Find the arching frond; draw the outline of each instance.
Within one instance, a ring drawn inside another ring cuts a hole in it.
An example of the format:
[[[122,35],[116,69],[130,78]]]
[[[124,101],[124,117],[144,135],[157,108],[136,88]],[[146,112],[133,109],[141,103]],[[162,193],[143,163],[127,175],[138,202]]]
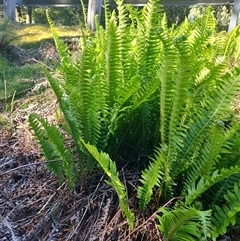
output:
[[[164,150],[159,149],[158,151],[157,149],[155,156],[152,160],[147,169],[145,169],[142,173],[142,177],[140,181],[143,185],[138,187],[138,193],[139,203],[141,210],[145,210],[146,206],[150,201],[153,191],[154,186],[160,186],[163,175],[165,179],[167,178],[162,171],[165,171],[168,175],[167,171],[168,167],[167,166]]]
[[[190,187],[188,189],[188,194],[185,195],[186,201],[185,200],[186,205],[188,205],[194,202],[199,196],[205,192],[215,184],[235,174],[240,173],[240,167],[238,166],[234,166],[236,167],[231,167],[228,169],[223,169],[214,171],[214,173],[210,176],[202,176],[199,181],[195,184],[195,183]]]
[[[193,183],[204,175],[208,175],[211,174],[212,170],[216,170],[216,164],[221,157],[220,154],[226,150],[227,146],[227,140],[231,137],[224,132],[226,132],[224,129],[224,123],[221,121],[216,121],[215,125],[208,131],[210,131],[211,139],[209,140],[205,140],[200,149],[196,151],[194,155],[194,159],[191,164],[190,164],[187,172],[185,184],[183,189],[190,187]]]
[[[236,182],[233,189],[230,191],[229,189],[227,192],[224,196],[226,203],[227,204],[224,204],[220,207],[216,205],[213,208],[213,216],[212,220],[213,226],[212,236],[214,240],[220,235],[226,234],[227,228],[230,224],[234,226],[236,224],[237,216],[237,215],[240,211],[240,183]]]
[[[60,58],[61,63],[63,68],[67,68],[68,69],[70,61],[69,55],[68,55],[66,50],[67,50],[66,46],[59,38],[54,25],[48,13],[49,12],[46,12],[46,16],[52,32],[55,44],[56,47]]]
[[[64,138],[56,127],[55,125],[51,125],[47,123],[47,121],[40,117],[35,114],[31,114],[29,117],[29,121],[31,126],[35,132],[35,134],[41,147],[43,151],[45,156],[50,160],[54,160],[59,159],[59,162],[49,162],[48,166],[56,175],[61,181],[63,178],[62,174],[65,174],[67,178],[68,182],[70,188],[73,188],[75,184],[75,178],[74,173],[75,166],[72,155],[69,149],[64,146]]]
[[[183,166],[189,163],[185,161],[194,153],[194,150],[201,146],[203,142],[206,137],[208,132],[211,127],[222,113],[228,111],[229,107],[237,94],[240,87],[240,75],[236,74],[234,77],[227,73],[221,77],[225,80],[224,83],[219,84],[219,86],[213,91],[212,96],[209,96],[205,101],[206,108],[197,116],[193,119],[189,126],[189,131],[185,133],[185,136],[183,141],[185,144],[180,153],[180,160],[175,168],[177,168],[176,172],[180,173]]]
[[[163,235],[165,241],[184,241],[182,240],[188,241],[203,240],[201,239],[207,240],[207,237],[210,230],[211,224],[210,219],[211,221],[211,211],[200,211],[193,207],[187,207],[181,206],[173,209],[165,208],[159,208],[160,215],[156,215],[160,223],[159,228]]]
[[[116,165],[110,158],[109,155],[103,152],[99,152],[96,147],[92,146],[94,145],[87,144],[82,140],[83,143],[86,148],[91,154],[98,162],[101,166],[105,173],[107,174],[110,179],[107,183],[111,185],[113,187],[117,194],[119,199],[119,204],[121,208],[123,214],[127,219],[132,230],[134,227],[134,215],[130,209],[129,210],[128,204],[127,193],[124,186],[120,180],[118,176]]]

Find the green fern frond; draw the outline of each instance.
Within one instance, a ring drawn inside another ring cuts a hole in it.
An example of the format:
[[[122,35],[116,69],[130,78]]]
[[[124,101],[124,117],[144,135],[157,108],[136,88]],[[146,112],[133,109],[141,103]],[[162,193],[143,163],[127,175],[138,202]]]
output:
[[[70,61],[69,56],[67,53],[67,49],[65,44],[59,38],[54,25],[48,13],[48,11],[46,11],[46,15],[48,22],[50,26],[51,31],[53,35],[53,37],[55,44],[57,50],[60,58],[61,63],[64,68],[68,68],[69,66]]]
[[[196,67],[199,66],[199,62],[204,63],[202,61],[206,60],[205,61],[209,62],[208,66],[209,64],[211,67],[212,58],[215,58],[214,44],[211,41],[212,38],[214,38],[216,30],[216,21],[214,17],[214,14],[211,7],[208,7],[204,14],[202,18],[197,18],[191,26],[191,30],[189,34],[189,40],[191,43],[194,51],[196,51],[196,55],[199,57],[195,59],[194,63]],[[206,62],[205,62],[204,66],[206,66]]]
[[[185,202],[187,206],[188,205],[194,202],[199,196],[205,192],[214,185],[231,176],[232,175],[239,173],[240,173],[240,168],[239,166],[235,166],[228,169],[222,168],[219,173],[219,170],[214,171],[214,173],[210,176],[202,176],[196,185],[195,183],[190,187],[188,189],[188,194],[185,195],[186,200]]]
[[[83,21],[85,28],[87,25],[87,9],[86,8],[83,0],[80,0],[82,10],[83,16],[84,21]]]
[[[227,62],[223,59],[218,61],[212,62],[212,64],[207,66],[207,68],[205,67],[200,69],[196,76],[195,81],[195,85],[197,90],[196,94],[200,97],[201,95],[201,97],[209,90],[212,90],[216,85],[219,79],[220,80],[222,76],[222,75],[226,70],[228,67],[228,66]]]
[[[113,107],[114,101],[116,97],[117,95],[118,97],[118,92],[121,88],[123,83],[122,68],[121,59],[121,53],[119,50],[121,46],[120,45],[120,41],[119,34],[117,30],[116,24],[114,16],[113,17],[112,15],[111,20],[109,23],[109,27],[106,31],[105,56],[105,61],[102,63],[105,64],[105,78],[104,83],[106,86],[106,98],[109,108]]]
[[[78,152],[79,158],[80,161],[82,158],[82,147],[79,137],[80,139],[81,134],[78,121],[76,118],[76,117],[71,109],[69,100],[66,96],[62,89],[60,84],[59,81],[54,78],[47,72],[45,73],[52,88],[56,96],[61,110],[69,127],[71,132],[69,134],[72,136],[76,146]],[[82,163],[80,163],[80,166],[82,166]]]
[[[228,57],[232,56],[236,57],[236,59],[235,61],[239,59],[240,49],[239,41],[236,41],[236,39],[239,40],[240,38],[240,26],[238,26],[232,30],[226,37],[227,37],[226,46],[224,50],[224,56],[228,56]]]
[[[111,127],[115,127],[113,131],[114,135],[118,140],[117,145],[117,149],[115,147],[116,155],[120,155],[127,160],[132,159],[135,155],[135,158],[140,159],[141,156],[145,156],[152,155],[152,151],[154,147],[159,141],[159,126],[158,119],[159,117],[158,106],[157,100],[150,99],[144,103],[141,103],[141,106],[128,105],[130,106],[123,108],[119,112],[119,117],[117,114],[116,119]],[[127,144],[129,148],[125,148]]]
[[[161,143],[168,144],[168,138],[169,128],[168,124],[171,116],[172,105],[172,101],[174,100],[175,85],[172,76],[176,70],[177,62],[178,58],[176,49],[174,48],[174,44],[173,40],[167,31],[163,31],[160,35],[160,37],[162,44],[161,64],[157,73],[159,82],[160,94],[160,127],[161,139]]]
[[[197,18],[195,22],[192,25],[193,30],[195,28],[196,28],[200,29],[202,34],[205,36],[214,36],[216,32],[216,25],[217,27],[216,19],[214,15],[214,12],[212,7],[210,6],[208,7],[207,7],[205,12],[201,18]]]
[[[110,17],[111,19],[111,12],[109,8],[109,2],[108,0],[104,0],[104,12],[105,20],[104,18],[105,24],[105,28],[108,29],[109,25]]]
[[[112,113],[110,128],[109,127],[110,133],[114,133],[114,134],[118,139],[118,146],[116,150],[121,148],[125,149],[126,144],[133,147],[132,151],[139,156],[143,154],[144,155],[151,154],[150,145],[153,149],[153,144],[149,143],[154,143],[156,144],[159,140],[158,136],[159,126],[158,121],[159,115],[159,111],[156,91],[157,91],[158,84],[155,80],[150,81],[144,85],[140,86],[139,79],[137,75],[130,83],[123,86],[125,86],[123,90],[120,94],[116,107]]]
[[[212,221],[213,227],[212,236],[214,240],[220,235],[226,234],[227,228],[230,224],[234,226],[236,223],[237,218],[237,214],[239,214],[240,210],[240,182],[236,182],[232,191],[228,190],[226,194],[224,196],[226,203],[221,207],[220,207],[216,205],[213,207],[213,214]]]
[[[164,207],[160,208],[159,211],[162,215],[156,215],[160,223],[158,226],[163,235],[165,241],[189,241],[202,240],[202,238],[207,241],[207,236],[210,230],[211,224],[210,219],[211,221],[211,211],[200,211],[193,207],[188,207],[180,206],[173,209],[164,208]]]
[[[99,108],[99,103],[96,103],[98,92],[99,85],[98,81],[93,78],[94,74],[94,68],[92,65],[93,54],[94,52],[93,48],[90,43],[87,47],[83,48],[82,57],[77,66],[75,70],[76,72],[74,76],[78,76],[78,79],[75,80],[76,83],[74,89],[73,87],[69,96],[69,99],[71,107],[79,125],[80,133],[81,131],[81,136],[86,142],[90,142],[93,145],[97,145],[99,139],[101,126],[100,121],[99,111],[100,107]],[[94,85],[96,92],[91,90]]]
[[[180,153],[180,161],[178,161],[177,165],[175,170],[179,173],[182,167],[186,167],[187,162],[185,161],[193,154],[194,150],[201,146],[204,140],[208,134],[207,133],[211,127],[215,122],[221,114],[225,113],[228,110],[231,103],[234,99],[239,90],[240,86],[240,76],[238,73],[239,69],[234,76],[227,73],[221,77],[224,79],[224,83],[219,84],[215,90],[213,91],[212,95],[208,97],[205,101],[206,107],[204,111],[194,118],[192,122],[189,126],[189,131],[185,133],[185,136],[182,142],[186,144],[182,149]]]
[[[203,204],[206,208],[210,203],[212,206],[216,205],[220,205],[225,202],[224,195],[228,190],[232,190],[236,182],[237,184],[240,178],[240,173],[236,173],[238,174],[234,174],[227,178],[214,185],[206,192],[202,195]]]
[[[57,156],[54,151],[54,148],[46,137],[46,133],[44,129],[43,129],[41,125],[38,121],[35,114],[31,114],[29,117],[29,122],[32,129],[33,129],[38,142],[45,156],[48,160],[52,160],[57,159]],[[52,170],[57,177],[61,180],[62,180],[62,172],[63,174],[62,162],[61,164],[52,162],[47,165],[48,168]]]
[[[225,132],[224,127],[224,123],[221,121],[216,121],[216,123],[213,127],[213,128],[209,130],[209,133],[211,137],[209,140],[205,140],[200,149],[195,152],[195,161],[192,160],[192,162],[189,166],[186,179],[185,184],[183,189],[190,186],[203,175],[207,175],[212,172],[213,169],[217,169],[215,163],[221,158],[220,154],[225,151],[228,147],[227,145],[227,141],[229,137]],[[219,124],[223,124],[223,126],[219,126]]]
[[[136,37],[137,44],[136,45],[137,57],[136,61],[138,64],[137,68],[138,68],[137,72],[141,75],[146,76],[144,83],[148,80],[148,77],[152,76],[156,70],[159,63],[160,49],[161,47],[159,41],[159,36],[158,32],[159,28],[159,23],[158,21],[162,16],[161,12],[163,7],[159,4],[159,0],[150,0],[144,7],[142,14],[142,19],[137,17],[138,31]]]
[[[163,173],[164,170],[168,175],[167,171],[168,169],[167,164],[165,159],[164,146],[162,149],[158,149],[156,152],[155,156],[150,163],[147,169],[145,169],[142,173],[140,181],[143,185],[138,187],[138,194],[140,209],[143,210],[145,209],[147,205],[150,201],[153,191],[154,186],[156,186],[160,187],[160,184],[163,177],[163,176],[166,181],[169,177],[164,175],[166,173]]]
[[[116,99],[116,103],[118,108],[123,110],[123,108],[127,106],[130,108],[133,101],[136,97],[134,96],[139,95],[140,89],[140,84],[139,80],[140,76],[136,76],[138,75],[131,77],[123,86],[120,93],[119,94],[118,98]],[[134,103],[132,105],[138,107],[138,105]],[[144,96],[140,95],[139,98],[144,97]],[[141,91],[144,92],[146,91]]]
[[[145,10],[143,14],[145,31],[144,38],[145,36],[145,43],[144,41],[145,47],[144,52],[145,56],[143,62],[145,66],[141,66],[145,69],[142,69],[147,72],[147,74],[155,69],[154,66],[156,66],[159,54],[160,49],[159,42],[158,32],[159,24],[158,20],[162,18],[163,16],[162,12],[163,8],[160,4],[160,0],[149,0],[147,4],[145,6]]]
[[[119,49],[120,55],[119,62],[120,62],[122,66],[123,84],[128,83],[129,79],[133,74],[134,69],[133,67],[133,63],[134,59],[135,58],[131,57],[132,53],[132,42],[135,36],[135,30],[130,27],[128,27],[129,23],[128,24],[129,20],[127,6],[120,0],[116,1],[118,13],[118,23],[117,30],[119,37],[119,45],[120,43]],[[130,31],[133,30],[132,32]]]
[[[30,126],[32,127],[34,131],[38,141],[40,144],[45,156],[51,160],[61,159],[62,164],[52,162],[47,165],[55,173],[57,177],[61,180],[63,179],[63,172],[66,176],[68,181],[69,188],[73,188],[75,184],[75,175],[76,175],[74,162],[73,157],[69,149],[64,146],[64,138],[61,134],[59,130],[53,125],[48,124],[47,121],[40,117],[35,114],[31,114],[29,117]]]
[[[117,194],[119,199],[119,204],[121,208],[123,215],[126,217],[131,228],[132,230],[134,227],[134,215],[130,209],[129,210],[128,204],[127,193],[124,186],[120,180],[118,176],[116,165],[110,158],[109,155],[103,152],[99,152],[95,146],[88,144],[87,144],[82,140],[83,145],[84,145],[89,152],[98,162],[101,166],[104,171],[108,176],[111,179],[107,183],[113,187]]]
[[[191,78],[193,75],[192,71],[193,67],[190,60],[191,58],[191,50],[188,44],[184,39],[180,38],[175,40],[175,44],[178,54],[178,60],[176,68],[176,74],[173,74],[173,79],[175,87],[174,98],[172,102],[170,118],[169,119],[169,125],[168,136],[169,134],[168,143],[168,155],[167,157],[170,163],[176,161],[177,154],[176,154],[179,149],[183,146],[182,139],[182,134],[184,134],[179,127],[179,120],[183,114],[185,110],[186,100],[188,97],[192,79]]]

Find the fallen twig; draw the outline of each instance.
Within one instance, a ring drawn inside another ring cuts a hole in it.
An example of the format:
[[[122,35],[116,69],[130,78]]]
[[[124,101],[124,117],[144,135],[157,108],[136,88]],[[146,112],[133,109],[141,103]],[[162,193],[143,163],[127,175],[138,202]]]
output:
[[[17,167],[7,171],[3,173],[0,173],[0,176],[6,175],[14,171],[27,167],[32,166],[45,164],[53,162],[62,161],[61,159],[55,159],[57,160],[52,160],[39,162],[35,163],[31,163],[23,165]]]
[[[155,215],[160,211],[158,210],[156,211],[144,222],[132,231],[123,241],[127,241],[130,236],[141,228],[148,223],[151,219],[155,217]],[[166,207],[167,206],[175,200],[178,199],[180,199],[180,197],[173,197],[173,198],[168,201],[168,202],[163,205],[163,207]]]

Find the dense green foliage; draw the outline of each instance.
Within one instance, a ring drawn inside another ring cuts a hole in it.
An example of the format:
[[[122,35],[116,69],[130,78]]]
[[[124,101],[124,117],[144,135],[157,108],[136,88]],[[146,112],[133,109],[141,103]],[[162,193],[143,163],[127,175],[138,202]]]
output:
[[[240,50],[240,31],[239,27],[229,33],[216,31],[216,21],[212,10],[209,7],[203,16],[193,21],[186,20],[176,28],[168,27],[165,15],[157,0],[150,0],[141,12],[123,4],[121,0],[117,1],[118,11],[111,14],[106,8],[105,30],[96,21],[96,32],[93,36],[90,31],[84,31],[81,40],[81,55],[78,60],[72,61],[64,43],[59,39],[52,21],[48,18],[60,57],[62,78],[56,79],[46,72],[50,84],[55,93],[66,122],[63,128],[73,140],[74,148],[66,147],[60,130],[34,114],[29,117],[30,123],[47,159],[60,161],[49,166],[60,180],[67,179],[71,189],[80,176],[88,176],[95,166],[94,157],[109,177],[109,184],[114,187],[120,199],[119,203],[132,228],[134,219],[131,211],[128,207],[126,191],[118,176],[117,167],[132,159],[128,168],[132,165],[141,169],[148,165],[142,172],[138,189],[139,207],[144,211],[154,195],[156,209],[158,213],[159,227],[165,240],[204,240],[208,237],[214,239],[225,232],[228,225],[239,225],[239,179],[240,173],[238,144],[240,140],[238,123],[235,119],[231,106],[240,88],[240,70],[239,66]],[[160,207],[175,198],[179,201],[172,203],[171,208]],[[142,159],[143,155],[150,158]]]
[[[46,24],[48,23],[46,17],[46,11],[48,8],[49,15],[50,17],[56,24],[61,25],[70,26],[79,24],[78,23],[78,18],[79,20],[82,16],[82,12],[80,7],[67,7],[69,8],[63,7],[49,7],[51,8],[44,7],[40,7],[38,8],[34,8],[33,11],[33,19],[34,23],[39,24]]]
[[[13,42],[23,37],[23,36],[18,33],[14,27],[14,23],[13,25],[10,21],[7,21],[3,19],[0,18],[0,51],[4,51],[9,45],[13,44]]]

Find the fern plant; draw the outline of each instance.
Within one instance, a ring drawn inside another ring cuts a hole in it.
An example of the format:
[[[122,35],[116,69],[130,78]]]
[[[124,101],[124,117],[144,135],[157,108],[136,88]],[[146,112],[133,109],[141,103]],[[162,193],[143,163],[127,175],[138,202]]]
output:
[[[121,0],[116,0],[117,12],[110,13],[105,2],[105,29],[96,21],[96,32],[93,36],[87,28],[80,39],[81,47],[81,54],[78,61],[72,62],[64,44],[59,38],[49,17],[48,18],[61,62],[61,78],[56,79],[46,72],[50,84],[55,93],[66,123],[64,128],[72,138],[75,152],[64,145],[64,138],[59,130],[34,114],[28,118],[47,159],[61,159],[50,167],[60,179],[67,178],[69,186],[73,188],[80,175],[88,177],[94,167],[93,157],[97,160],[110,179],[109,183],[116,191],[119,197],[119,204],[132,229],[135,219],[132,212],[128,207],[126,191],[118,176],[117,167],[123,165],[122,160],[133,160],[131,164],[141,168],[147,165],[139,181],[138,194],[140,210],[145,211],[154,194],[158,201],[155,206],[158,211],[159,227],[165,240],[187,240],[215,238],[230,225],[239,222],[236,215],[239,211],[236,192],[240,170],[239,161],[239,152],[236,147],[240,140],[238,135],[239,126],[230,108],[240,88],[239,47],[239,26],[229,34],[216,32],[216,21],[210,7],[203,16],[192,23],[186,19],[180,26],[169,28],[164,14],[158,0],[150,0],[140,12],[124,4]],[[171,208],[158,208],[174,197],[181,197],[182,201],[174,203]],[[224,202],[224,211],[218,216],[219,208]],[[149,161],[140,162],[142,156],[149,156]],[[217,189],[218,201],[211,194]],[[222,222],[222,217],[229,221]],[[205,227],[202,231],[199,226]],[[211,221],[210,214],[214,217]]]

